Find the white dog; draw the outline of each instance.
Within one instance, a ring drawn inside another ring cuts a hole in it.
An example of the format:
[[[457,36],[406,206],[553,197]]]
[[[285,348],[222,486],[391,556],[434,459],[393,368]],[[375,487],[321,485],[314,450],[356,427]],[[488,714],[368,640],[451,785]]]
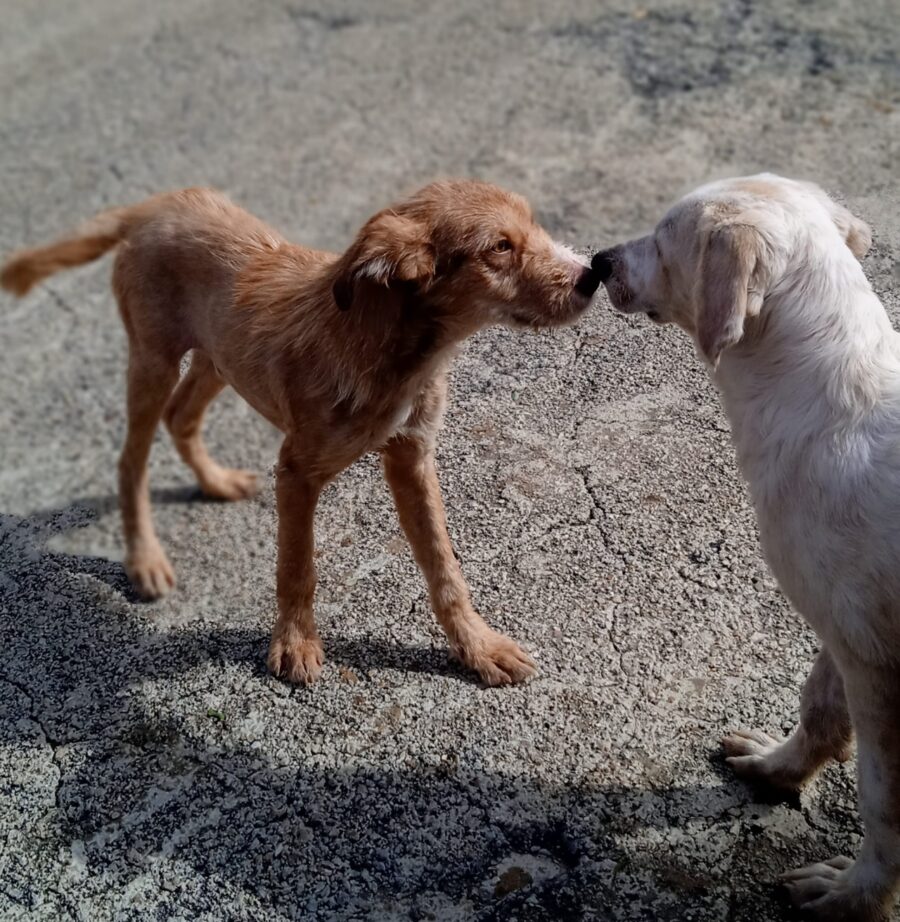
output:
[[[616,308],[626,313],[643,312],[658,322],[675,322],[693,336],[720,389],[740,464],[756,507],[765,556],[786,595],[824,643],[802,693],[800,726],[786,742],[757,731],[736,733],[723,740],[729,763],[739,775],[796,791],[830,758],[847,759],[854,729],[858,740],[860,810],[866,836],[856,862],[840,857],[784,875],[794,902],[826,920],[885,920],[900,882],[900,388],[900,340],[858,263],[872,242],[868,227],[813,185],[766,174],[705,185],[673,207],[652,234],[595,255],[593,262]]]

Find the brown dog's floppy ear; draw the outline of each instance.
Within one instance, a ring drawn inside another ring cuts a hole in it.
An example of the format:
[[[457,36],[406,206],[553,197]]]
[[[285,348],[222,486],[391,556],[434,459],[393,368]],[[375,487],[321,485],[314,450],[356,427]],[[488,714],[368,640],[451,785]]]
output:
[[[745,224],[725,224],[711,229],[703,244],[696,295],[696,331],[698,343],[702,352],[714,369],[723,351],[739,342],[743,335],[745,318],[759,315],[763,298],[760,292],[750,290],[762,247],[762,240],[755,229]]]
[[[359,282],[364,281],[387,287],[394,281],[427,283],[435,274],[435,254],[427,229],[419,220],[385,210],[369,220],[363,228],[354,243],[341,260],[332,290],[336,304],[342,310],[347,310],[352,306]]]

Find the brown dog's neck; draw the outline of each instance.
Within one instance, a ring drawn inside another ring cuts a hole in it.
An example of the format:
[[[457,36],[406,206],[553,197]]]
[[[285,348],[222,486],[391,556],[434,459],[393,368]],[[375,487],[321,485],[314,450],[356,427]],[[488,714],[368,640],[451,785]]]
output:
[[[413,284],[401,283],[390,287],[364,282],[348,310],[339,310],[332,291],[340,263],[338,256],[287,245],[257,256],[240,271],[235,284],[235,306],[243,315],[242,331],[248,337],[247,348],[255,348],[250,340],[260,340],[258,349],[270,355],[287,349],[295,362],[314,372],[305,377],[320,398],[356,412],[409,399],[451,360],[453,347],[473,331],[453,322],[451,312],[418,291]]]
[[[454,347],[466,336],[455,329],[450,317],[438,304],[432,303],[411,284],[401,283],[388,287],[366,284],[366,290],[348,311],[334,310],[328,321],[328,328],[335,341],[343,343],[348,351],[347,369],[355,369],[357,383],[353,388],[353,402],[361,407],[373,401],[380,403],[394,398],[405,400],[411,392],[419,391],[431,377],[445,367],[454,354]]]

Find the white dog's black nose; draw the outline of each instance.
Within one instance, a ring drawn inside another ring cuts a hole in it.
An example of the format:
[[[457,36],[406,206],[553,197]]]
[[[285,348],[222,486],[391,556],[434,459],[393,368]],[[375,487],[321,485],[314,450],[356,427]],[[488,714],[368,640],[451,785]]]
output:
[[[605,283],[609,279],[613,272],[613,263],[609,255],[612,251],[608,250],[596,253],[591,260],[592,269],[597,276],[600,282]]]
[[[601,280],[592,268],[585,268],[579,277],[576,283],[575,288],[579,293],[587,297],[591,297],[600,285]]]

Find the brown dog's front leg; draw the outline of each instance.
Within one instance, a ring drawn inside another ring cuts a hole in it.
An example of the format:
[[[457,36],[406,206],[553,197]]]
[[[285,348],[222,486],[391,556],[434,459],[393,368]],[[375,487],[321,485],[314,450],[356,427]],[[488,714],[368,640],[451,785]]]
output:
[[[451,545],[431,447],[420,440],[410,437],[397,437],[388,442],[382,451],[386,479],[392,491],[400,520],[416,559],[427,581],[433,608],[450,642],[451,651],[463,664],[477,672],[487,686],[520,682],[535,672],[534,662],[515,642],[490,628],[472,606],[468,589]]]
[[[276,485],[278,522],[277,594],[279,613],[273,632],[268,658],[268,667],[273,674],[294,683],[312,684],[320,674],[324,656],[313,613],[313,601],[316,584],[316,572],[314,558],[314,514],[324,480],[310,475],[305,464],[291,449],[290,440],[286,440],[280,453]]]

